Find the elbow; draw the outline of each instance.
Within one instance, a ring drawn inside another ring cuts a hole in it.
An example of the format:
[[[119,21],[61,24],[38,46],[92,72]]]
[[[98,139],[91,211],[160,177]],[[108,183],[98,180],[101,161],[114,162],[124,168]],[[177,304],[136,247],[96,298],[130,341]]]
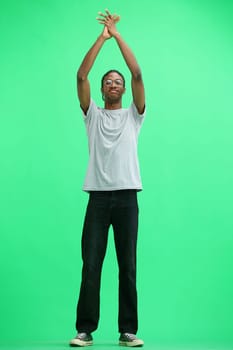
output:
[[[140,69],[136,70],[134,71],[136,72],[133,72],[132,76],[134,80],[138,82],[141,81],[142,81],[142,74]]]
[[[87,74],[83,74],[85,73],[80,70],[78,70],[77,73],[77,80],[78,82],[82,82],[86,80],[87,80]]]

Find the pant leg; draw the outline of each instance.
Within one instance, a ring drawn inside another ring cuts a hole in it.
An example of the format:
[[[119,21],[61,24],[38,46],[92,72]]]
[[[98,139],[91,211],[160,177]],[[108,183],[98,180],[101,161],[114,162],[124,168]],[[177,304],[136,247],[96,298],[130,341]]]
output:
[[[85,217],[82,236],[82,257],[83,261],[82,274],[82,279],[77,309],[76,328],[78,332],[85,332],[90,333],[97,329],[99,318],[100,292],[100,286],[102,266],[106,251],[107,242],[110,223],[110,212],[108,203],[109,199],[109,194],[100,192],[91,192]]]
[[[138,327],[137,302],[136,277],[136,252],[138,228],[138,214],[137,191],[127,190],[125,191],[117,191],[116,195],[118,196],[115,202],[115,206],[112,212],[112,222],[114,233],[114,237],[119,269],[119,315],[118,320],[119,332],[122,333],[127,332],[136,334]]]

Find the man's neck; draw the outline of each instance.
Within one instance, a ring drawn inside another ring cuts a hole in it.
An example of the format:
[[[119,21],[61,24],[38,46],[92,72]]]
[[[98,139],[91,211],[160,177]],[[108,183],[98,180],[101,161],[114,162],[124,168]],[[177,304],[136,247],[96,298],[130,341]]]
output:
[[[105,101],[105,109],[113,110],[117,109],[121,109],[122,107],[122,103],[120,102],[112,103]]]

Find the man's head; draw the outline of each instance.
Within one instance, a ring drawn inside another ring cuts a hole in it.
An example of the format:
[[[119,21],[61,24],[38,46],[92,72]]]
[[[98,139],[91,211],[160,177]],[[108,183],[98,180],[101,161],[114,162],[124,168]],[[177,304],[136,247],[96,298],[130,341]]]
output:
[[[115,70],[110,70],[104,74],[101,80],[101,87],[102,97],[105,102],[116,103],[120,101],[121,101],[122,96],[125,91],[125,79],[123,75],[119,71]]]

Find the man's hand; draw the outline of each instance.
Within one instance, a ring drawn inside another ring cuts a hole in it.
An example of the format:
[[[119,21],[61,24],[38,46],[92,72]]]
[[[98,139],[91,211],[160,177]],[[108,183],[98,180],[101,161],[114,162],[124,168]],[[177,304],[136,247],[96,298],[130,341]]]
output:
[[[105,25],[102,33],[103,38],[106,40],[111,38],[112,37],[108,31],[108,29]]]
[[[110,13],[106,8],[105,12],[106,12],[105,14],[101,12],[98,13],[100,17],[97,17],[97,19],[100,24],[105,24],[103,25],[105,26],[102,34],[106,40],[114,36],[118,33],[115,24],[120,21],[120,16],[116,14],[110,14]]]

